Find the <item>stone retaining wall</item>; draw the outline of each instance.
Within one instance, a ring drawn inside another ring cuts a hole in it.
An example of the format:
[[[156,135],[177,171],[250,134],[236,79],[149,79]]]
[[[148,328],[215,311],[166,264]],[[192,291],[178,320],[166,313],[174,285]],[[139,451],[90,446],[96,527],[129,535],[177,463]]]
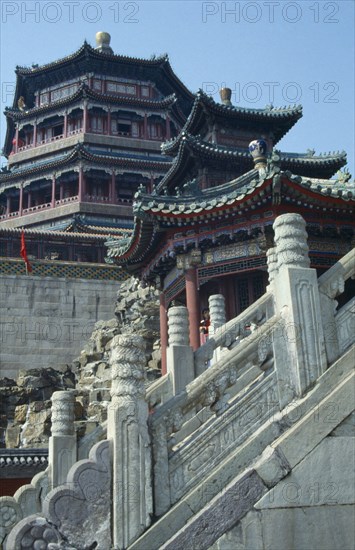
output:
[[[1,344],[0,357],[0,376],[16,379],[19,370],[43,367],[57,367],[70,362],[78,355],[93,331],[95,323],[100,320],[107,320],[113,317],[117,293],[120,283],[116,281],[77,279],[70,279],[55,277],[0,275],[0,340]]]

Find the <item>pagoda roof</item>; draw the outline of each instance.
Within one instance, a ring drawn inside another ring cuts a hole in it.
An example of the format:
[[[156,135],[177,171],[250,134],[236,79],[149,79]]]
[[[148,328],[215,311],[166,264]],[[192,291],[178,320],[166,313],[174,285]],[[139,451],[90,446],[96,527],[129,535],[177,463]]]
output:
[[[74,94],[47,104],[32,108],[25,111],[22,111],[16,107],[10,108],[6,108],[4,113],[7,117],[16,121],[25,119],[40,114],[57,110],[58,108],[70,105],[81,99],[86,98],[91,99],[105,105],[120,105],[136,107],[140,106],[154,110],[170,109],[178,100],[176,94],[174,93],[161,99],[150,99],[127,96],[120,96],[107,94],[103,94],[91,89],[83,82]],[[181,111],[179,119],[182,119]]]
[[[181,98],[182,108],[187,116],[193,101],[193,95],[173,71],[167,54],[149,59],[136,58],[99,51],[91,46],[85,41],[77,51],[65,57],[41,66],[24,67],[16,66],[17,81],[13,107],[16,107],[19,97],[24,96],[28,104],[35,91],[49,87],[70,79],[76,78],[80,74],[91,73],[96,67],[100,74],[106,74],[119,75],[123,78],[138,80],[148,80],[156,83],[159,90],[166,95],[174,93]]]
[[[180,108],[178,103],[178,99],[175,93],[158,100],[139,98],[127,96],[118,96],[106,94],[102,94],[90,89],[85,83],[82,83],[77,91],[71,95],[53,102],[29,109],[25,111],[21,111],[18,107],[6,108],[4,112],[7,118],[8,123],[4,148],[4,154],[8,156],[12,148],[12,139],[15,128],[14,123],[18,121],[24,121],[33,117],[46,113],[55,115],[57,110],[60,108],[75,104],[85,98],[90,100],[99,102],[101,104],[135,108],[140,107],[146,109],[157,111],[166,110],[171,110],[179,123],[183,124],[186,119]]]
[[[134,205],[135,223],[133,233],[130,239],[119,240],[111,239],[107,242],[108,250],[107,256],[109,263],[117,263],[132,272],[138,272],[154,252],[159,241],[163,242],[163,233],[169,229],[196,226],[203,222],[209,225],[221,219],[237,221],[237,215],[244,214],[248,211],[254,211],[268,203],[272,206],[274,198],[273,166],[263,177],[259,177],[258,171],[254,169],[236,179],[213,188],[201,190],[196,194],[182,196],[152,195],[137,193]],[[280,188],[278,192],[281,198],[277,204],[283,204],[288,212],[302,204],[311,211],[333,209],[349,210],[355,204],[355,183],[302,177],[288,171],[280,173]]]
[[[269,177],[260,178],[257,170],[253,169],[245,174],[227,183],[193,193],[188,192],[183,196],[156,195],[138,194],[137,200],[134,204],[134,213],[138,218],[141,212],[148,213],[153,216],[162,215],[173,217],[179,216],[188,217],[202,216],[208,214],[211,210],[224,209],[244,203],[249,200],[249,196],[254,195],[256,190],[263,187]],[[310,197],[309,192],[330,199],[345,201],[355,201],[355,184],[342,184],[334,180],[308,178],[293,174],[289,171],[281,172],[283,183],[290,183],[289,193],[298,187],[300,192],[304,192]]]
[[[63,240],[70,241],[75,240],[79,242],[83,240],[94,241],[100,241],[104,242],[109,238],[113,236],[117,238],[123,238],[131,235],[132,230],[125,228],[116,227],[96,228],[90,225],[75,225],[75,230],[71,223],[66,230],[42,229],[25,228],[25,233],[26,237],[40,238],[44,238],[47,240]],[[22,228],[11,228],[1,227],[0,223],[0,236],[21,236]]]
[[[69,152],[59,156],[55,160],[47,161],[49,160],[40,161],[35,164],[22,168],[14,169],[10,171],[0,173],[0,187],[28,176],[38,175],[40,177],[47,172],[51,172],[69,165],[81,160],[90,162],[110,168],[121,167],[135,169],[166,171],[172,160],[156,157],[144,157],[140,155],[129,154],[125,153],[100,152],[96,150],[92,150],[88,147],[82,144],[78,144]]]
[[[223,119],[223,125],[240,128],[242,125],[256,127],[261,134],[266,128],[274,133],[274,143],[276,143],[283,137],[302,116],[302,105],[276,108],[271,106],[263,109],[249,108],[245,108],[216,102],[200,89],[196,95],[191,111],[181,132],[197,135],[201,130],[209,117]],[[180,135],[176,138],[161,145],[162,151],[168,154],[174,154],[177,150],[179,146]]]
[[[244,148],[239,148],[219,145],[204,141],[200,136],[193,136],[185,132],[181,132],[179,139],[179,147],[175,158],[170,169],[159,184],[158,190],[162,190],[165,186],[169,189],[181,183],[187,170],[193,168],[196,157],[205,161],[214,160],[218,160],[222,162],[228,162],[234,165],[243,165],[247,168],[251,169],[253,165],[253,161],[248,150]],[[344,151],[318,155],[316,156],[313,151],[305,153],[280,153],[281,159],[281,167],[285,170],[291,170],[302,175],[310,174],[312,176],[316,176],[319,174],[327,178],[333,176],[336,171],[346,164],[346,154]]]

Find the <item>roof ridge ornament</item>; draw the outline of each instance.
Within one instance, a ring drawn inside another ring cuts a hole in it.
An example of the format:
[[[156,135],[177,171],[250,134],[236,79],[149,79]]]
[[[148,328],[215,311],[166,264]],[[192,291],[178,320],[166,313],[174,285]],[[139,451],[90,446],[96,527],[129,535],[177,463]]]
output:
[[[231,97],[232,91],[230,88],[226,87],[222,87],[219,91],[222,103],[227,106],[231,106],[232,105],[231,101]]]
[[[109,54],[113,54],[113,50],[110,46],[111,37],[109,33],[102,31],[98,31],[95,36],[96,40],[96,46],[95,50],[99,51],[100,53]]]
[[[336,183],[345,185],[343,184],[352,183],[350,182],[351,176],[351,174],[347,168],[345,168],[343,172],[341,169],[336,173]]]

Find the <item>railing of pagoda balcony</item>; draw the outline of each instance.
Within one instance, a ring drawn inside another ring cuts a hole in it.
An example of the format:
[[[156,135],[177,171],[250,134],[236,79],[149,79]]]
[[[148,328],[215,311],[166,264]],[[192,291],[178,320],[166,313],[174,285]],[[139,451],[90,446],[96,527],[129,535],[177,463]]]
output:
[[[33,143],[31,143],[26,145],[25,145],[18,148],[18,152],[24,151],[34,147]]]
[[[77,195],[69,197],[68,197],[61,199],[55,201],[55,205],[58,206],[65,204],[72,203],[70,202],[75,202],[79,200],[79,196]]]
[[[84,202],[89,202],[103,204],[111,204],[131,206],[133,202],[132,199],[117,197],[111,201],[109,197],[90,195],[85,195]],[[24,208],[22,211],[22,215],[25,215],[53,208],[52,203],[50,202],[32,206],[28,208]],[[55,200],[55,207],[79,201],[79,196],[77,195],[66,197],[66,198]],[[5,213],[0,216],[0,221],[20,216],[20,211],[15,211],[10,213]]]
[[[10,218],[19,216],[19,212],[18,211],[14,211],[14,212],[2,214],[0,217],[0,220],[5,220]]]
[[[36,144],[32,143],[27,144],[20,147],[19,147],[17,152],[22,152],[32,148],[35,147],[56,141],[75,135],[79,134],[83,132],[83,128],[79,128],[74,130],[68,131],[66,136],[63,134],[61,134],[57,136],[53,136],[36,142]],[[94,132],[97,133],[103,133],[101,132]]]
[[[117,196],[113,199],[111,201],[110,197],[106,196],[102,196],[92,195],[86,194],[83,201],[96,203],[113,204],[119,204],[132,205],[133,201],[133,199],[119,197]]]
[[[32,206],[29,208],[23,209],[22,213],[24,214],[22,215],[28,214],[34,212],[39,212],[37,211],[48,209],[52,207],[51,203],[43,203],[43,204]]]
[[[39,205],[35,205],[28,208],[24,208],[22,211],[22,215],[25,215],[38,212],[43,210],[47,210],[52,208],[52,203],[44,203]],[[65,198],[55,201],[55,206],[59,206],[67,204],[73,202],[77,202],[79,199],[78,195]],[[0,220],[4,220],[9,219],[20,216],[20,211],[15,211],[10,213],[0,215]]]
[[[78,134],[83,132],[83,128],[77,128],[79,129],[75,129],[67,132],[67,136],[77,135]]]
[[[84,199],[86,202],[103,203],[107,203],[114,202],[109,199],[111,198],[106,196],[88,195],[89,194],[85,195]]]
[[[60,135],[50,137],[43,140],[37,142],[37,145],[41,145],[55,141],[56,141],[60,140],[64,138],[64,134],[60,134]]]

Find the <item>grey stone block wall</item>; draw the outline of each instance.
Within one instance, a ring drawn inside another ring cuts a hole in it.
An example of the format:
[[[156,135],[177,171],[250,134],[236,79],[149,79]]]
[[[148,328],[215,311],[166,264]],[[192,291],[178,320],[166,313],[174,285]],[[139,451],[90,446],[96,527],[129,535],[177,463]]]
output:
[[[0,377],[16,378],[20,370],[41,367],[51,367],[56,368],[71,361],[78,355],[93,331],[95,323],[100,320],[107,320],[114,317],[114,310],[119,283],[115,281],[109,281],[28,276],[18,276],[0,275]]]

